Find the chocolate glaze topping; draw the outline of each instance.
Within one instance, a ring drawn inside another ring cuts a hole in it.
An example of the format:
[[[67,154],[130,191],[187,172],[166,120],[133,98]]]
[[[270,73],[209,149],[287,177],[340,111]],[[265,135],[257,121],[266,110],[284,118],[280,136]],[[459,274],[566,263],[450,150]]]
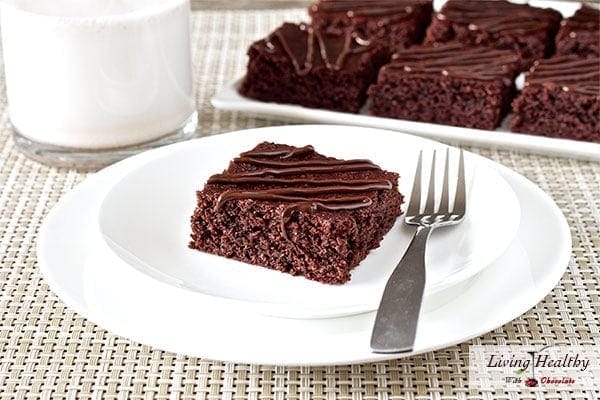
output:
[[[234,161],[262,166],[279,167],[279,166],[286,167],[303,167],[326,166],[334,166],[338,165],[343,166],[351,166],[357,164],[367,164],[378,169],[378,167],[368,160],[359,160],[361,159],[353,160],[316,160],[296,161],[288,162],[290,161],[268,160],[260,159],[249,157],[237,157]]]
[[[525,4],[516,4],[505,1],[491,0],[449,0],[442,8],[436,18],[462,24],[469,24],[469,30],[482,30],[491,33],[505,33],[522,35],[541,30],[546,30],[558,23],[562,17],[555,10],[532,7]]]
[[[269,36],[264,43],[266,50],[274,54],[280,47],[291,61],[297,74],[301,76],[307,75],[317,65],[325,65],[327,69],[341,70],[350,56],[370,50],[371,46],[370,41],[360,37],[357,32],[346,31],[338,35],[327,34],[305,23],[298,24],[285,23]]]
[[[577,92],[582,94],[600,96],[600,68],[597,58],[591,58],[583,59],[577,56],[571,55],[569,56],[559,56],[548,59],[537,61],[531,69],[526,79],[526,86],[533,84],[553,84],[561,87],[565,91]]]
[[[393,61],[383,68],[390,69],[400,69],[409,73],[439,73],[449,76],[471,79],[487,80],[508,79],[510,85],[510,79],[514,77],[519,58],[517,54],[510,50],[502,50],[487,48],[467,46],[457,43],[451,43],[432,47],[413,47],[409,50],[398,52],[393,57]]]
[[[585,30],[596,31],[600,30],[600,10],[589,7],[585,5],[578,9],[573,16],[561,22],[561,25],[566,25],[572,29],[577,30]]]
[[[255,150],[244,152],[240,154],[241,157],[274,156],[280,156],[282,160],[296,156],[314,154],[314,148],[309,145],[306,146],[300,147],[289,150],[260,151]]]
[[[297,175],[326,173],[330,174],[351,171],[381,170],[378,166],[367,160],[345,160],[327,159],[305,160],[290,160],[290,158],[314,153],[313,147],[308,146],[287,151],[252,151],[243,153],[233,161],[268,168],[234,173],[225,173],[212,176],[207,183],[235,186],[234,188],[224,191],[217,200],[216,211],[220,210],[230,200],[249,199],[290,203],[282,209],[280,223],[282,236],[289,240],[286,225],[297,211],[313,212],[320,211],[352,210],[367,207],[372,204],[372,200],[365,192],[380,190],[390,190],[394,187],[391,181],[383,179],[348,178],[344,179],[320,179],[309,177],[284,177],[288,175]],[[243,185],[254,184],[284,186],[271,189],[263,189],[245,190]]]
[[[421,0],[355,0],[323,0],[312,5],[311,12],[345,12],[349,18],[361,16],[382,16],[392,14],[403,14],[406,16],[414,12],[415,7],[427,5],[432,1]]]

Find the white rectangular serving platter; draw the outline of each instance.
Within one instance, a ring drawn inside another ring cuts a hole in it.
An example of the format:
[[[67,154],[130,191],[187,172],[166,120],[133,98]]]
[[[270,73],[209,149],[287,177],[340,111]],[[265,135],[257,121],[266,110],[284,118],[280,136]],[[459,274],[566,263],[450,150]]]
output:
[[[492,131],[413,121],[378,117],[368,114],[367,106],[358,114],[306,108],[298,105],[262,102],[239,95],[238,88],[243,78],[238,78],[226,84],[210,101],[215,107],[222,110],[242,112],[256,116],[272,118],[287,121],[352,125],[393,130],[448,142],[490,148],[516,150],[545,155],[600,161],[600,144],[573,140],[552,138],[510,132],[508,128],[512,115],[508,115],[498,129]],[[532,6],[555,8],[566,17],[571,15],[580,7],[580,3],[559,1],[529,1]],[[434,6],[438,10],[445,1],[435,1]]]

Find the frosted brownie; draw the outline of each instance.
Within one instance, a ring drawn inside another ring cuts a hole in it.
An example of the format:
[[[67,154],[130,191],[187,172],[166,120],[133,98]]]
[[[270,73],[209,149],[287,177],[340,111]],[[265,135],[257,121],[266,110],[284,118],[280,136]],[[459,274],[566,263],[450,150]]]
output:
[[[365,100],[367,87],[375,80],[378,69],[388,60],[387,50],[364,40],[352,30],[335,33],[326,32],[306,24],[298,24],[285,23],[265,39],[258,41],[250,46],[247,72],[240,89],[241,94],[261,101],[296,104],[308,107],[350,112],[358,112]]]
[[[412,45],[421,43],[426,29],[430,21],[432,12],[432,0],[321,0],[312,4],[309,8],[309,13],[315,26],[331,32],[341,32],[349,29],[358,33],[368,40],[374,40],[390,48],[390,52],[407,48]]]
[[[514,81],[519,65],[519,57],[512,51],[470,46],[459,43],[453,43],[430,47],[416,47],[397,53],[391,63],[381,69],[376,83],[369,88],[369,95],[372,102],[371,111],[374,115],[395,118],[491,130],[497,127],[510,107],[510,102],[515,91]]]
[[[586,6],[582,6],[573,16],[561,22],[561,26],[556,39],[556,48],[558,54],[576,54],[583,57],[591,56],[600,57],[600,10]]]
[[[400,214],[403,197],[398,191],[398,174],[383,170],[368,160],[341,160],[321,155],[310,146],[296,147],[265,142],[235,158],[224,172],[210,177],[203,190],[197,192],[197,206],[191,220],[192,233],[191,248],[250,263],[329,284],[343,283],[350,280],[351,270],[365,258],[370,250],[378,246],[385,233],[389,231]]]
[[[600,71],[598,59],[594,58],[583,59],[575,55],[559,56],[537,62],[527,76],[525,86],[520,95],[513,103],[513,108],[515,116],[510,125],[512,131],[552,137],[565,138],[600,143]]]
[[[562,16],[558,11],[548,8],[538,8],[523,4],[517,4],[502,0],[449,0],[434,17],[426,35],[425,44],[454,41],[481,46],[488,46],[501,49],[511,49],[518,52],[522,60],[522,68],[527,69],[535,60],[551,54],[554,49],[554,36],[558,30]]]

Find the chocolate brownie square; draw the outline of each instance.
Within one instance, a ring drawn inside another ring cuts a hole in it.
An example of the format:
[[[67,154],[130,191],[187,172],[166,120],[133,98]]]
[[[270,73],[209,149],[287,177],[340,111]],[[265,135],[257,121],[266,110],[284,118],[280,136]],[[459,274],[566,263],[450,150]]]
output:
[[[378,116],[412,120],[491,130],[497,127],[510,108],[510,101],[515,90],[514,81],[519,65],[519,57],[512,51],[470,46],[459,43],[453,43],[429,47],[425,46],[412,48],[396,54],[391,63],[381,69],[376,83],[370,87],[369,93],[372,103],[371,112]]]
[[[538,8],[523,4],[517,4],[501,0],[449,0],[434,17],[426,35],[425,44],[458,41],[469,44],[489,46],[501,49],[512,49],[518,52],[522,60],[522,70],[527,69],[535,60],[551,54],[554,49],[554,37],[559,27],[562,16],[558,11],[547,8]]]
[[[515,116],[510,125],[512,131],[552,137],[574,139],[600,143],[600,66],[597,58],[584,58],[574,55],[558,56],[536,62],[527,76],[524,89],[518,98],[513,101],[513,108]]]
[[[412,45],[421,43],[426,29],[431,19],[432,9],[432,0],[320,0],[309,6],[309,13],[315,26],[331,32],[341,32],[349,29],[356,32],[368,40],[373,40],[386,46],[390,49],[390,53],[407,48]]]
[[[400,214],[403,197],[398,191],[398,174],[381,169],[368,160],[341,160],[321,155],[310,146],[296,147],[265,142],[235,158],[224,172],[210,177],[203,190],[197,192],[197,207],[191,219],[192,235],[191,248],[296,275],[302,275],[308,279],[331,284],[345,283],[350,279],[351,270],[365,258],[370,250],[377,247],[384,236],[391,228]]]
[[[556,45],[557,53],[565,55],[570,54],[576,54],[583,57],[591,56],[596,57],[600,57],[600,10],[589,7],[584,5],[571,17],[562,21],[561,26],[556,39]]]
[[[265,39],[255,42],[248,51],[249,61],[246,76],[240,88],[240,94],[266,102],[272,102],[298,104],[307,107],[352,112],[358,112],[365,100],[367,87],[375,78],[378,70],[387,60],[387,50],[362,39],[353,30],[336,33],[326,32],[306,24],[298,24],[285,23]]]

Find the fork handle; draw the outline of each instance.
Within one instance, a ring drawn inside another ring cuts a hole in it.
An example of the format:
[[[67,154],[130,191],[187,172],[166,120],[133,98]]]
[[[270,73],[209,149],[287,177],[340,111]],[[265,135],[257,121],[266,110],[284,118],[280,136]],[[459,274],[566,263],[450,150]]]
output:
[[[418,226],[415,234],[401,260],[392,273],[386,285],[376,316],[371,339],[371,350],[376,353],[387,353],[410,352],[413,348],[425,284],[425,259],[426,243],[432,228],[428,227]]]

